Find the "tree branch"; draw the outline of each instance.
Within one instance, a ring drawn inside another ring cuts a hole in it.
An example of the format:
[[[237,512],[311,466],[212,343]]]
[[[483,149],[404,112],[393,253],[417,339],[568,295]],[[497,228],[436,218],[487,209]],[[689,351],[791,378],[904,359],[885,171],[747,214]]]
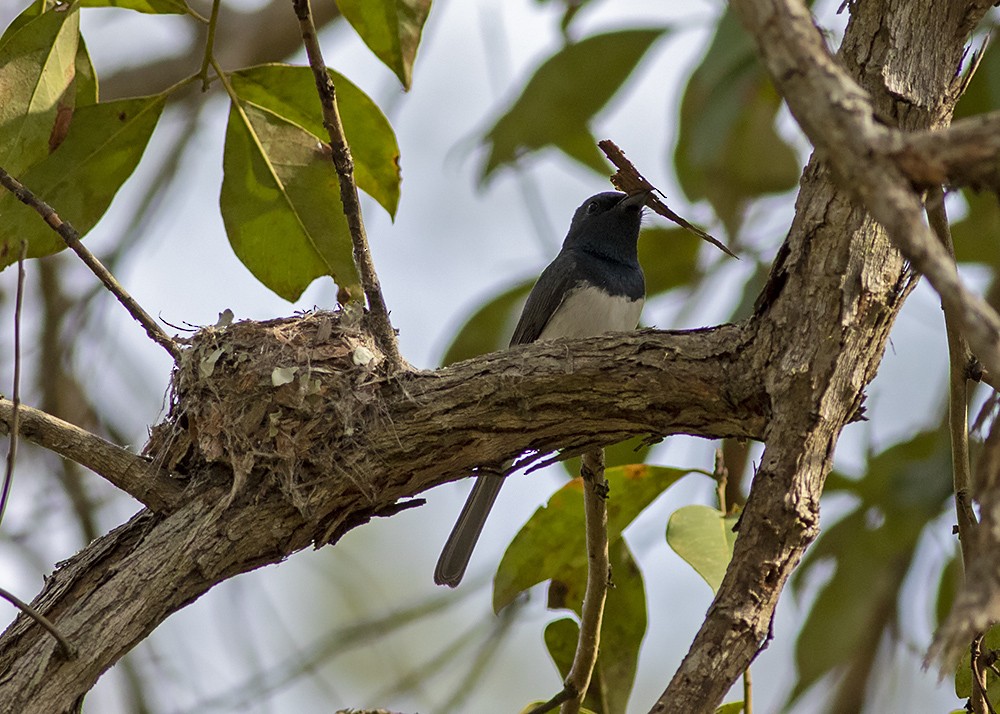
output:
[[[977,190],[984,189],[1000,192],[1000,110],[960,120],[947,128],[911,133],[892,132],[881,141],[880,151],[895,161],[899,169],[912,181],[922,187],[940,185],[967,186]]]
[[[926,0],[901,7],[883,3],[855,3],[839,55],[864,86],[862,90],[831,57],[803,4],[777,0],[733,0],[731,6],[752,34],[775,83],[817,149],[803,175],[795,219],[757,304],[761,339],[776,345],[774,351],[762,350],[753,368],[764,373],[765,387],[774,408],[766,436],[767,444],[742,517],[733,559],[706,618],[685,659],[652,712],[711,712],[767,640],[775,605],[787,579],[818,530],[818,503],[840,432],[859,407],[863,387],[873,377],[895,315],[914,283],[905,262],[863,206],[868,206],[902,244],[917,234],[930,247],[913,263],[922,269],[936,269],[935,286],[953,302],[987,315],[982,301],[963,290],[940,247],[920,222],[920,200],[888,159],[872,162],[872,140],[889,132],[873,120],[876,115],[890,118],[908,131],[946,123],[956,98],[951,85],[966,36],[977,19],[975,12]],[[895,182],[888,196],[873,196],[873,186],[883,187],[887,175]],[[972,326],[980,343],[991,344],[993,330]]]
[[[959,324],[975,354],[991,372],[1000,369],[1000,316],[979,296],[967,289],[959,278],[954,261],[923,221],[921,198],[893,162],[878,152],[890,140],[893,130],[876,120],[879,115],[868,94],[830,54],[806,7],[797,0],[768,0],[764,2],[737,0],[731,4],[757,42],[762,60],[800,126],[843,185],[886,230],[896,246],[937,291],[945,308]]]
[[[536,449],[540,454],[562,446],[596,446],[639,433],[684,433],[754,437],[763,434],[768,405],[753,371],[742,365],[749,335],[739,326],[671,333],[651,331],[535,344],[462,362],[434,372],[407,373],[390,378],[353,359],[368,333],[337,324],[329,312],[302,317],[204,330],[194,337],[176,376],[170,421],[155,428],[150,447],[161,462],[187,479],[184,496],[168,514],[143,513],[80,552],[49,577],[34,606],[77,646],[81,656],[69,663],[54,656],[51,638],[25,618],[19,618],[0,639],[0,699],[21,713],[61,711],[91,686],[97,677],[170,614],[228,577],[281,559],[312,544],[335,541],[348,530],[394,508],[399,501],[438,484],[470,474],[475,467]],[[295,381],[275,388],[270,380],[276,365],[301,369]],[[220,349],[211,377],[199,377],[201,363]],[[246,451],[228,437],[239,431],[254,444]],[[239,468],[253,473],[233,492]],[[26,435],[37,414],[25,412]],[[241,426],[230,427],[227,414]]]
[[[177,345],[153,319],[118,282],[97,258],[81,243],[79,234],[73,226],[62,220],[53,208],[40,199],[0,167],[0,184],[14,194],[17,199],[37,212],[41,217],[81,259],[85,264],[145,330],[150,339],[165,349],[177,361],[181,352]]]
[[[581,459],[581,472],[584,488],[584,502],[588,564],[586,588],[581,610],[580,628],[577,646],[572,664],[563,686],[572,695],[561,707],[561,714],[577,714],[588,690],[598,654],[604,608],[611,574],[608,546],[607,482],[604,477],[605,461],[603,449],[598,449],[584,453]]]
[[[38,445],[82,465],[107,479],[112,484],[131,495],[153,511],[168,511],[178,505],[184,486],[159,471],[155,464],[90,432],[44,412],[21,404],[18,408],[18,431],[21,436]],[[9,434],[14,422],[14,403],[0,397],[0,433]]]

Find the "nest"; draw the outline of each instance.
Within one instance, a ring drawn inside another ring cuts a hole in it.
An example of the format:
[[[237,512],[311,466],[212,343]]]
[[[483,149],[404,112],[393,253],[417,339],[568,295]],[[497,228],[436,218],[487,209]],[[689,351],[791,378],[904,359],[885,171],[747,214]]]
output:
[[[355,442],[375,417],[377,383],[384,358],[369,334],[358,327],[358,320],[346,312],[315,311],[304,315],[261,322],[245,321],[222,327],[205,327],[193,335],[172,377],[169,412],[165,421],[154,427],[145,452],[165,468],[180,476],[221,472],[224,478],[231,478],[229,501],[242,495],[260,496],[276,487],[307,517],[314,490],[334,472],[354,478],[337,460],[347,442]],[[223,468],[204,469],[205,464]]]

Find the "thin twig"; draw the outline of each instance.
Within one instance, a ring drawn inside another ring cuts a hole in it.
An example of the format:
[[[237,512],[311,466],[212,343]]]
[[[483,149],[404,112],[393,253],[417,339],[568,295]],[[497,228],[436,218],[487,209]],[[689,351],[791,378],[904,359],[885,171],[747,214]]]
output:
[[[604,608],[610,577],[610,566],[608,544],[607,483],[604,477],[605,461],[603,449],[595,449],[582,455],[581,473],[584,485],[584,503],[587,543],[588,569],[586,589],[582,607],[579,637],[574,660],[565,681],[565,689],[576,694],[562,705],[560,714],[577,714],[588,689],[597,659]]]
[[[702,229],[692,224],[669,208],[665,202],[656,197],[657,193],[666,198],[664,194],[643,176],[627,158],[622,150],[612,140],[606,139],[598,142],[598,146],[617,170],[611,177],[611,183],[620,190],[630,195],[645,192],[649,193],[645,204],[657,213],[718,248],[728,255],[739,260],[738,256],[720,241]]]
[[[155,512],[170,512],[180,503],[183,486],[143,458],[88,431],[44,412],[22,404],[18,410],[17,433],[29,441],[82,465],[100,475],[120,489],[128,493]],[[13,402],[0,397],[0,433],[10,433],[13,429]]]
[[[569,688],[565,688],[549,699],[530,710],[527,714],[544,714],[554,710],[575,695]]]
[[[300,24],[304,44],[316,82],[323,113],[323,124],[329,134],[332,160],[338,175],[341,198],[352,240],[354,257],[368,304],[370,321],[374,335],[387,359],[387,366],[391,372],[403,370],[404,365],[371,255],[362,216],[358,191],[354,176],[353,158],[345,136],[339,111],[334,83],[326,67],[318,39],[309,0],[292,0],[295,12]]]
[[[176,361],[180,359],[181,352],[178,346],[153,319],[118,282],[114,277],[88,249],[84,247],[80,240],[80,233],[70,224],[62,220],[53,208],[40,199],[4,170],[0,167],[0,184],[13,193],[20,201],[34,210],[44,219],[46,223],[62,237],[68,247],[72,249],[125,308],[144,328],[148,336],[167,351]]]
[[[208,26],[204,58],[201,69],[198,76],[202,79],[202,92],[208,91],[210,84],[208,72],[213,56],[214,43],[221,0],[213,0],[212,8]]]
[[[715,452],[713,475],[716,485],[716,493],[720,512],[724,515],[728,513],[728,505],[726,497],[729,471],[726,466],[723,451],[720,446]]]
[[[18,598],[7,590],[0,588],[0,598],[9,602],[34,620],[49,632],[58,642],[67,658],[74,659],[77,655],[76,649],[58,630],[47,618],[28,604]]]
[[[949,356],[949,422],[957,527],[963,563],[967,570],[972,562],[973,539],[977,521],[971,506],[973,496],[968,437],[968,366],[970,362],[970,350],[956,319],[942,302],[944,314]],[[925,209],[929,225],[953,259],[954,249],[944,201],[944,193],[939,185],[928,190]],[[978,655],[982,638],[981,632],[972,641],[970,645],[973,686],[970,701],[971,711],[977,714],[987,714],[987,701],[984,683],[986,674],[981,671]]]
[[[752,695],[752,687],[751,668],[749,664],[743,674],[743,714],[753,714]]]
[[[972,641],[970,645],[970,659],[972,688],[969,706],[972,714],[993,714],[992,707],[989,702],[987,691],[986,673],[982,666],[982,655],[981,650],[983,635],[979,633]]]
[[[18,440],[18,425],[20,417],[20,382],[21,360],[21,333],[20,328],[25,277],[24,264],[27,252],[27,242],[22,240],[20,254],[18,260],[18,273],[15,302],[14,319],[14,367],[12,397],[12,404],[11,427],[4,480],[0,494],[0,522],[2,522],[11,490],[15,466]]]
[[[973,498],[968,439],[968,367],[971,358],[969,348],[956,319],[946,308],[944,314],[950,362],[949,422],[953,468],[953,485],[955,496],[959,537],[964,563],[969,566],[973,539],[973,533],[977,523],[970,504]],[[928,190],[926,209],[929,225],[953,258],[954,250],[944,202],[944,194],[940,186]]]

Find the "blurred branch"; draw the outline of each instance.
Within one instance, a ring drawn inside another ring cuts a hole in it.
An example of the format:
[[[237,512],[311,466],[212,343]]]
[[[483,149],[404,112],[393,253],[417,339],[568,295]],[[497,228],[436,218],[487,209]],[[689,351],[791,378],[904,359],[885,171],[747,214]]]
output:
[[[960,652],[968,650],[969,642],[1000,620],[1000,564],[996,555],[1000,552],[1000,419],[995,419],[979,455],[974,482],[980,506],[981,520],[973,533],[974,539],[969,560],[965,562],[965,577],[949,614],[940,626],[927,656],[927,662],[934,660],[944,663],[953,663]]]
[[[17,263],[17,281],[14,314],[14,365],[11,418],[11,422],[5,472],[0,493],[0,522],[2,522],[12,487],[17,452],[18,438],[18,427],[20,419],[21,330],[21,320],[25,273],[24,266],[27,250],[27,242],[22,240],[20,253]]]
[[[21,404],[19,411],[19,434],[28,440],[90,469],[135,498],[154,511],[164,511],[173,508],[180,498],[183,489],[168,477],[158,473],[155,467],[145,459],[109,442],[94,434],[39,410]],[[14,404],[0,397],[0,432],[10,433],[13,423]]]
[[[947,310],[944,314],[949,357],[949,424],[958,537],[966,573],[974,557],[973,546],[977,521],[972,506],[973,494],[968,441],[968,379],[971,356],[969,348],[952,315]],[[954,261],[954,248],[944,200],[944,193],[939,185],[927,190],[926,211],[929,225]],[[988,706],[985,671],[981,669],[980,655],[982,636],[980,631],[970,642],[970,663],[973,686],[969,706],[973,714],[987,714]]]
[[[332,160],[339,179],[340,195],[351,236],[354,260],[359,272],[369,309],[368,316],[375,337],[389,364],[391,373],[402,370],[405,366],[384,299],[369,247],[362,215],[357,185],[355,181],[353,159],[343,128],[338,106],[335,85],[323,58],[313,19],[310,0],[293,0],[293,6],[301,27],[303,41],[315,79],[323,114],[323,124],[329,134]]]
[[[81,242],[79,233],[67,222],[62,221],[54,209],[36,196],[4,170],[0,167],[0,184],[14,194],[17,199],[37,212],[48,225],[63,238],[68,247],[72,249],[143,328],[151,339],[165,349],[176,361],[180,358],[180,349],[166,333],[118,282],[114,277]]]

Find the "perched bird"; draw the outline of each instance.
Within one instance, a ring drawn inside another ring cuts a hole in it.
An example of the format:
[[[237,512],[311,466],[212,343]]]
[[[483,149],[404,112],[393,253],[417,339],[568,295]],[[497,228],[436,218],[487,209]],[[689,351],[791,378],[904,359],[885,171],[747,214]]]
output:
[[[588,198],[575,212],[560,252],[540,276],[530,293],[510,342],[511,346],[545,340],[594,336],[607,332],[632,330],[637,326],[645,298],[645,283],[637,252],[642,210],[649,192],[629,196],[619,192],[603,192]],[[440,555],[434,575],[435,583],[456,587],[463,577],[476,542],[504,481],[503,472],[481,469],[468,499]]]

